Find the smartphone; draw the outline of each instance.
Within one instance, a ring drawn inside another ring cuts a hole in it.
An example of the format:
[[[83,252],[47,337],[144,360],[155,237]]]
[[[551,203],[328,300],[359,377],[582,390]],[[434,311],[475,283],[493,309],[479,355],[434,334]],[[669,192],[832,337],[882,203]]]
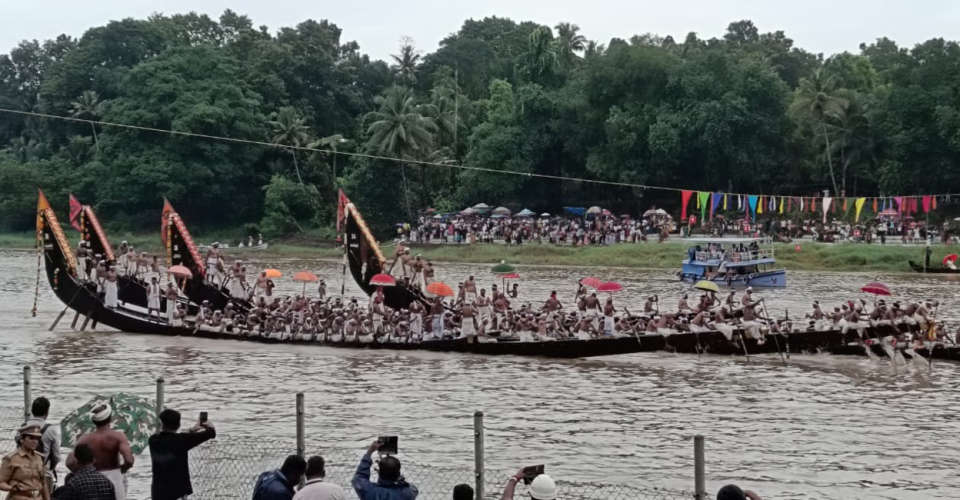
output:
[[[539,475],[544,474],[545,468],[546,467],[542,464],[538,465],[523,467],[523,481],[525,485],[529,485],[533,480],[533,479]]]
[[[206,423],[208,419],[208,412],[206,411],[202,411],[199,415],[199,421],[202,425],[202,423]]]
[[[380,446],[378,450],[380,453],[389,454],[398,454],[398,436],[381,436],[377,439],[380,443]]]

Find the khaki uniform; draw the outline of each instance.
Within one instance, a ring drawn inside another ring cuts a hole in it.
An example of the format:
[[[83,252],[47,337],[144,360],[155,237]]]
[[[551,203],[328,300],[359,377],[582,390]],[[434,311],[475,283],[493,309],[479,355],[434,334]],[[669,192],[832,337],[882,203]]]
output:
[[[41,498],[46,500],[50,498],[45,479],[45,473],[42,455],[37,452],[18,448],[17,450],[3,457],[0,467],[0,482],[5,482],[15,487],[18,491],[8,493],[7,499],[16,499]]]

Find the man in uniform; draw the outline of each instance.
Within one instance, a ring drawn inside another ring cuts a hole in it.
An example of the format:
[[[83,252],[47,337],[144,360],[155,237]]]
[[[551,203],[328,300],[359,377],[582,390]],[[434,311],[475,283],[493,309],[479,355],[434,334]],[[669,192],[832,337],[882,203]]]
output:
[[[41,427],[31,423],[20,428],[18,432],[19,438],[19,445],[16,450],[3,457],[0,463],[0,490],[9,492],[7,498],[12,500],[27,499],[37,499],[50,500],[50,492],[47,485],[45,468],[43,462],[43,456],[36,451],[42,437]]]

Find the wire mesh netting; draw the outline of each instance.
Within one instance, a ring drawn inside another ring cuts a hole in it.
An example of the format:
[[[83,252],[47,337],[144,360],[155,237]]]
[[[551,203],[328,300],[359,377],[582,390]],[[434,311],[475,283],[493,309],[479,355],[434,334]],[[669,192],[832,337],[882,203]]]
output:
[[[0,407],[0,439],[12,437],[15,433],[25,421],[24,411],[23,407]]]
[[[216,439],[192,451],[190,457],[195,499],[201,500],[212,499],[250,498],[257,476],[264,471],[279,468],[286,456],[295,453],[295,445],[286,443],[257,440],[233,440],[226,436],[220,436]],[[427,465],[401,455],[403,477],[421,491],[418,498],[425,500],[448,500],[457,484],[476,485],[475,471],[470,464],[447,466]],[[559,496],[567,500],[677,500],[694,498],[689,492],[652,488],[643,489],[624,485],[611,485],[569,482],[558,480]],[[335,448],[308,448],[308,456],[314,453],[322,455],[326,463],[326,481],[341,486],[349,499],[358,498],[350,485],[364,450]],[[511,473],[485,471],[484,498],[498,499]],[[516,490],[517,498],[527,498],[526,486],[521,483]],[[376,462],[371,477],[376,480]],[[464,458],[472,461],[471,456]]]

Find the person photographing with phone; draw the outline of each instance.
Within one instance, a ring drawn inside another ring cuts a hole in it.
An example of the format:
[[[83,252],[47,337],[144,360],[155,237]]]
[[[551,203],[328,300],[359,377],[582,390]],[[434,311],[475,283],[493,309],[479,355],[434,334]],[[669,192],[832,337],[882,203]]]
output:
[[[207,412],[201,412],[197,424],[187,432],[178,432],[181,424],[181,416],[178,411],[167,408],[160,413],[161,431],[151,436],[148,441],[150,450],[153,474],[150,497],[154,500],[177,500],[185,498],[193,493],[189,470],[188,455],[189,450],[207,441],[216,437],[216,430],[207,418]]]
[[[557,489],[555,481],[548,475],[544,473],[544,465],[523,467],[518,473],[509,478],[500,500],[513,500],[517,484],[522,481],[527,485],[531,500],[557,500]]]
[[[414,500],[419,493],[417,487],[406,482],[401,473],[401,463],[394,455],[397,451],[397,436],[386,436],[376,440],[370,445],[362,458],[353,478],[352,485],[358,496],[359,500]],[[382,452],[379,462],[378,480],[374,483],[370,479],[370,471],[373,463],[372,454],[378,451]]]

